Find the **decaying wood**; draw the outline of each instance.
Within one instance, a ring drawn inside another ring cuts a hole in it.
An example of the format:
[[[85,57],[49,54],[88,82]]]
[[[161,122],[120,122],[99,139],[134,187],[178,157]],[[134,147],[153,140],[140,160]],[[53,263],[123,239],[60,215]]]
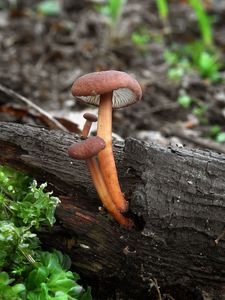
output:
[[[43,239],[47,245],[58,247],[69,253],[76,268],[91,280],[100,283],[102,290],[113,293],[115,288],[127,295],[125,299],[138,299],[142,294],[142,299],[146,299],[142,292],[147,290],[151,279],[156,278],[162,288],[168,286],[176,286],[200,289],[204,291],[205,299],[225,299],[225,238],[221,235],[224,229],[225,219],[225,156],[210,151],[190,150],[183,148],[165,148],[157,145],[144,143],[130,138],[125,143],[117,142],[113,144],[122,188],[130,202],[131,214],[138,226],[129,231],[119,227],[117,223],[109,217],[107,213],[99,209],[100,203],[92,185],[85,163],[69,159],[67,152],[68,146],[80,139],[76,136],[62,131],[49,131],[42,128],[9,123],[0,123],[0,161],[21,169],[26,170],[42,180],[47,180],[56,193],[60,196],[62,202],[57,211],[57,215],[59,222],[51,234],[43,234]],[[107,299],[103,291],[98,299]],[[214,241],[220,236],[220,240]]]

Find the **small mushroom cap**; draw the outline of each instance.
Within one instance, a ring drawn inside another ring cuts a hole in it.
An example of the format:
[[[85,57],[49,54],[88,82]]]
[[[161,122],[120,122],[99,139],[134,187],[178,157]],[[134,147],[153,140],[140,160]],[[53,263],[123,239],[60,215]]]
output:
[[[85,113],[83,116],[85,119],[91,122],[97,122],[98,119],[97,116],[91,113]]]
[[[101,138],[97,136],[93,136],[95,137],[91,137],[81,142],[74,144],[68,148],[68,152],[69,156],[74,158],[78,160],[85,160],[95,156],[102,150],[104,149],[106,145],[104,140]]]
[[[120,108],[128,106],[135,103],[141,99],[142,95],[142,90],[140,85],[137,80],[132,77],[126,73],[121,71],[109,70],[110,71],[105,71],[90,73],[86,75],[82,76],[75,80],[72,87],[72,94],[79,99],[84,102],[98,106],[100,101],[100,95],[107,93],[113,92],[112,103],[112,108]]]

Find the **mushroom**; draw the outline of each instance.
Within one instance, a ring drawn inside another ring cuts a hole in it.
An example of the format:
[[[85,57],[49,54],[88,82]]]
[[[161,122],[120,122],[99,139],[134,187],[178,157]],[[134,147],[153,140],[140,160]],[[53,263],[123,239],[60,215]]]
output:
[[[87,139],[79,143],[73,144],[73,145],[69,147],[68,152],[69,156],[76,158],[78,160],[86,160],[97,155],[99,152],[105,148],[105,143],[103,139],[97,136],[93,136],[95,137],[90,137]]]
[[[86,121],[83,128],[81,135],[81,138],[86,139],[88,135],[91,128],[93,122],[97,122],[98,119],[97,116],[91,113],[86,113],[82,116],[86,119]]]
[[[110,194],[109,194],[106,186],[102,176],[97,162],[95,157],[98,153],[104,149],[105,143],[103,139],[97,136],[91,137],[79,143],[74,144],[68,148],[68,152],[69,156],[79,160],[85,160],[92,177],[93,182],[100,198],[104,206],[115,219],[122,225],[130,229],[133,225],[133,222],[129,219],[123,216],[117,209],[111,198]]]
[[[141,99],[142,93],[141,87],[136,80],[126,73],[118,71],[111,70],[107,71],[97,72],[88,74],[76,79],[72,87],[72,94],[84,102],[99,106],[97,133],[97,135],[105,141],[106,145],[105,149],[101,151],[98,155],[100,168],[107,188],[117,208],[122,212],[126,211],[128,208],[128,203],[124,197],[119,184],[115,162],[112,149],[112,108],[120,108],[128,106],[135,103]]]

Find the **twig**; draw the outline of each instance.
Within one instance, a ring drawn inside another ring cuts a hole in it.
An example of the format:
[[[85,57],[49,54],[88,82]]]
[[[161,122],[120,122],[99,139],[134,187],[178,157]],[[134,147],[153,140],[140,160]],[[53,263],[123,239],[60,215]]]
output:
[[[192,134],[191,130],[186,130],[172,126],[168,126],[168,127],[163,129],[163,132],[167,134],[168,135],[172,136],[172,135],[180,138],[199,146],[203,148],[213,150],[220,153],[225,153],[225,146],[223,145],[218,144],[218,143],[206,138],[197,137]]]
[[[159,286],[156,278],[152,278],[154,279],[150,279],[150,285],[151,289],[153,287],[155,287],[156,290],[158,295],[158,300],[163,300],[162,297],[160,290],[160,287]]]
[[[166,103],[168,104],[159,105],[154,107],[150,109],[150,113],[152,114],[159,113],[166,110],[166,111],[169,110],[173,110],[178,109],[180,105],[178,104],[180,103]]]
[[[52,124],[54,128],[57,128],[68,132],[68,131],[64,126],[48,113],[44,110],[35,104],[25,97],[6,87],[0,84],[0,91],[2,92],[11,98],[21,101],[27,105],[27,106],[32,108],[43,116],[48,119],[48,121]]]

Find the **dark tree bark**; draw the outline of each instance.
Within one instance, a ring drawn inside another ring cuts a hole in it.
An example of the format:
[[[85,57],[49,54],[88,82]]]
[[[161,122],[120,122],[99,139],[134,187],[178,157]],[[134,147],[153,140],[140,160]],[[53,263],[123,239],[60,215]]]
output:
[[[186,298],[181,293],[186,289],[203,291],[205,299],[225,299],[225,241],[223,237],[215,244],[216,239],[224,231],[225,215],[225,156],[210,151],[190,150],[183,148],[163,147],[138,141],[130,138],[124,144],[120,142],[113,143],[121,185],[126,197],[130,201],[131,217],[135,219],[136,227],[129,231],[122,228],[104,211],[99,209],[100,203],[89,176],[85,163],[69,159],[67,152],[68,146],[80,140],[77,136],[59,131],[49,131],[42,128],[9,123],[0,123],[0,162],[27,171],[43,182],[47,180],[52,188],[62,201],[57,211],[58,223],[51,233],[42,233],[42,239],[46,245],[62,249],[70,255],[74,266],[92,282],[100,285],[101,289],[98,299],[106,299],[117,292],[121,295],[126,295],[124,299],[148,299],[147,292],[152,278],[156,278],[163,292],[169,292],[177,299],[203,299],[192,293]]]

